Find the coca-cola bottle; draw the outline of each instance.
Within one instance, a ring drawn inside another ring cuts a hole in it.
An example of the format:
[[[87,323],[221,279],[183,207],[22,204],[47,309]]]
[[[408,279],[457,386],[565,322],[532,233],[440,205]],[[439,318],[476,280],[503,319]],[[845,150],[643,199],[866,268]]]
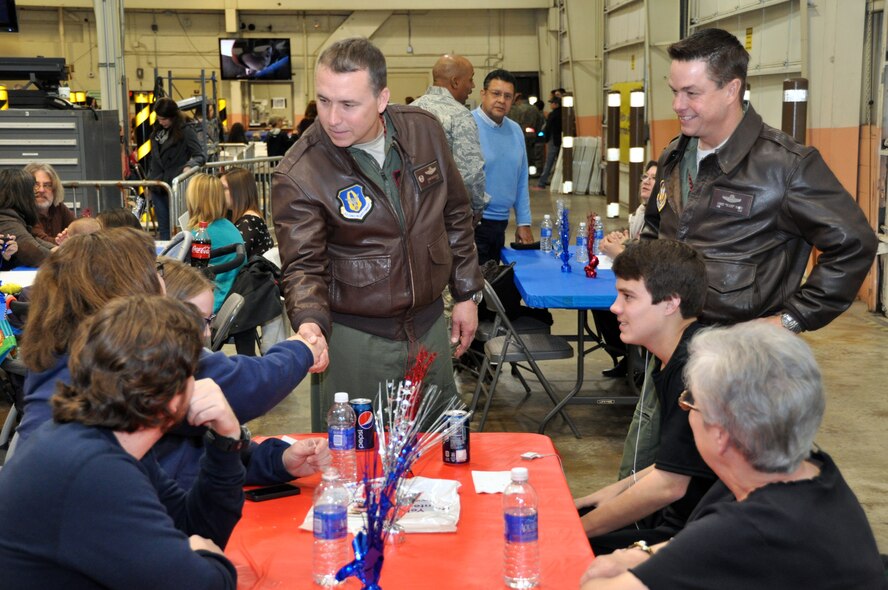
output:
[[[209,266],[211,247],[211,240],[207,229],[208,223],[201,220],[193,238],[191,248],[191,265],[196,268],[205,268]]]

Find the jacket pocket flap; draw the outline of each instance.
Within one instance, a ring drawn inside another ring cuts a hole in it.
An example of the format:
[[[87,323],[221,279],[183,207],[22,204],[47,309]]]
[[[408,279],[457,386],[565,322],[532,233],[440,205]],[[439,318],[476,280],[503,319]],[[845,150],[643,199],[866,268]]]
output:
[[[446,233],[428,245],[429,253],[431,259],[433,263],[443,265],[451,264],[453,259],[453,255],[450,248]]]
[[[706,260],[706,266],[708,283],[711,288],[720,293],[728,293],[748,288],[754,283],[756,274],[756,269],[755,265],[750,263]]]
[[[372,257],[341,259],[332,259],[332,275],[335,281],[354,287],[366,287],[389,277],[391,270],[391,256],[382,256],[380,257]]]

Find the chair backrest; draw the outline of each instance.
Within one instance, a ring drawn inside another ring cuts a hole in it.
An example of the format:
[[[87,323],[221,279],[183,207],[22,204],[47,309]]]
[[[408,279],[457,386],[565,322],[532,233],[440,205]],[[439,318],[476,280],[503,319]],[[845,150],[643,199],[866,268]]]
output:
[[[510,334],[517,334],[511,323],[501,300],[492,284],[484,279],[483,292],[484,297],[483,302],[487,309],[495,315],[493,327],[490,333],[495,336],[500,334],[504,331]]]
[[[241,242],[236,242],[211,250],[210,257],[211,262],[206,269],[211,279],[218,275],[238,268],[243,265],[246,260],[245,244]],[[233,253],[237,255],[232,260],[224,263],[212,264],[212,259]]]
[[[160,256],[165,256],[180,261],[185,261],[190,259],[191,245],[193,237],[190,231],[184,230],[178,233],[169,241],[160,254]]]
[[[228,338],[231,327],[244,305],[244,298],[240,295],[236,293],[230,293],[219,310],[211,325],[211,350],[216,351],[220,350]]]

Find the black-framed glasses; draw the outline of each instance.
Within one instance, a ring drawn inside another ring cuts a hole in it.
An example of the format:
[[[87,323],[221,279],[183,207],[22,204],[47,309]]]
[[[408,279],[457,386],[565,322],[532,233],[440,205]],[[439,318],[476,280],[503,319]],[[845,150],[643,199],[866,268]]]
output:
[[[164,267],[165,263],[162,261],[157,260],[159,261],[156,261],[156,271],[158,275],[162,278],[164,277]]]
[[[678,405],[683,411],[690,412],[691,410],[700,411],[698,407],[696,407],[694,400],[693,395],[689,389],[685,389],[680,395],[678,399]]]
[[[213,322],[216,318],[217,314],[214,313],[207,317],[203,318],[206,323],[206,327],[211,327]]]

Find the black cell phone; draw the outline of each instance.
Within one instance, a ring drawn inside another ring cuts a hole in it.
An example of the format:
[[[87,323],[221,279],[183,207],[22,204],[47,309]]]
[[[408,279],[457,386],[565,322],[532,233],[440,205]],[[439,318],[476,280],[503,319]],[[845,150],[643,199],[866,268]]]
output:
[[[534,242],[529,244],[520,243],[516,242],[511,242],[510,247],[515,250],[540,250],[540,244],[539,240]]]
[[[245,492],[245,499],[252,501],[257,502],[301,494],[300,488],[291,484],[285,483],[283,484],[278,484],[252,489]]]

